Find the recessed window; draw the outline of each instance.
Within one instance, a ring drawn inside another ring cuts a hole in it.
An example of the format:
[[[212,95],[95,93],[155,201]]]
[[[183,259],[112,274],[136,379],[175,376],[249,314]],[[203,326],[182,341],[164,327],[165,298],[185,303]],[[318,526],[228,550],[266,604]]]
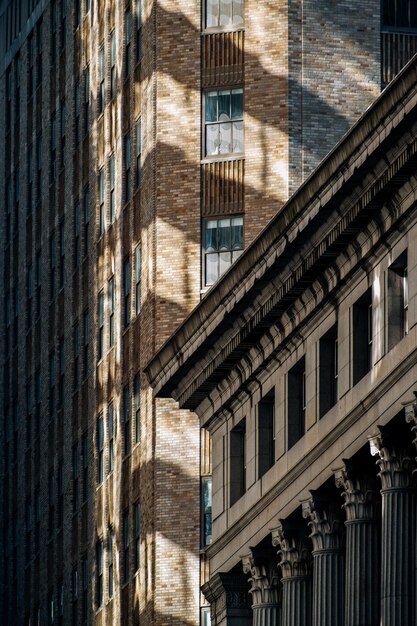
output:
[[[131,447],[131,408],[130,389],[128,384],[124,386],[123,395],[123,408],[124,440],[124,453],[125,455],[129,454]]]
[[[383,26],[402,28],[417,28],[417,3],[413,0],[383,0],[383,14],[382,18]]]
[[[114,462],[114,405],[111,401],[108,406],[108,466],[108,473],[113,472]]]
[[[387,277],[388,283],[387,295],[388,293],[387,310],[388,336],[388,350],[391,350],[408,332],[408,281],[407,252],[405,251],[388,269]]]
[[[97,540],[96,549],[96,603],[97,607],[101,607],[103,600],[103,565],[104,545],[102,539]]]
[[[352,313],[352,363],[353,385],[357,384],[369,371],[372,365],[373,325],[372,296],[372,290],[370,287],[356,302],[353,306]]]
[[[114,344],[114,336],[115,330],[114,326],[115,316],[115,294],[114,279],[113,275],[109,280],[108,286],[109,292],[109,347],[112,347]]]
[[[104,170],[102,167],[99,172],[98,180],[99,192],[99,236],[103,235],[105,227],[105,187],[104,174]]]
[[[113,597],[113,592],[114,582],[113,578],[114,548],[114,542],[113,531],[110,527],[108,538],[108,597],[111,598]]]
[[[244,418],[231,430],[230,435],[230,507],[246,492],[246,419]]]
[[[129,512],[125,511],[123,515],[122,536],[123,534],[123,575],[122,579],[123,583],[127,583],[129,576],[129,542],[130,544],[129,537]]]
[[[258,477],[261,478],[273,465],[275,461],[275,448],[274,425],[275,395],[275,390],[273,389],[262,398],[258,405]]]
[[[202,548],[210,544],[212,540],[212,480],[211,476],[204,476],[201,480],[201,540]]]
[[[116,94],[116,38],[115,31],[112,31],[110,38],[110,61],[111,65],[110,72],[110,99],[113,100]]]
[[[140,528],[141,524],[140,503],[138,502],[134,504],[134,552],[135,550],[134,559],[135,572],[139,570],[140,564]]]
[[[288,373],[288,416],[288,449],[294,446],[297,441],[305,434],[306,412],[306,382],[305,357],[302,357],[292,369]]]
[[[141,248],[139,244],[135,250],[135,301],[136,315],[138,315],[140,311],[141,299]]]
[[[236,88],[234,89],[229,89],[209,91],[205,92],[205,156],[242,153],[244,149],[243,120],[243,88]]]
[[[124,276],[124,326],[126,327],[130,322],[131,300],[131,271],[130,260],[128,257],[124,262],[123,274]]]
[[[212,285],[230,266],[239,256],[243,249],[243,216],[239,216],[205,220],[203,225],[204,231],[204,284],[207,286]]]
[[[135,413],[135,444],[139,443],[141,435],[140,424],[140,374],[136,374],[134,381],[134,391]]]
[[[99,361],[103,358],[104,352],[104,292],[105,291],[101,290],[98,295],[98,326],[97,349],[97,360]]]
[[[97,421],[97,478],[98,484],[102,483],[104,479],[104,423],[103,416],[104,415],[100,414]]]
[[[206,0],[206,9],[205,22],[206,28],[215,27],[227,27],[238,26],[243,24],[244,19],[243,8],[243,0]]]
[[[319,348],[319,410],[320,418],[332,408],[336,404],[337,400],[338,370],[338,347],[337,326],[336,324],[320,339]]]
[[[109,171],[110,185],[109,208],[109,220],[111,224],[114,222],[115,216],[115,157],[112,153],[109,160]]]
[[[102,46],[99,51],[99,83],[98,106],[98,112],[99,114],[103,113],[104,109],[105,95],[105,57],[104,46]]]

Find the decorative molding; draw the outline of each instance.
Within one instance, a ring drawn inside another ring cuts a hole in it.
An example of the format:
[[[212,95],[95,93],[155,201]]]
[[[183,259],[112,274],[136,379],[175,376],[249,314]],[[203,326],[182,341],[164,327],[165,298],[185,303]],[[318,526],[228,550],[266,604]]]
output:
[[[382,491],[396,489],[410,489],[413,485],[413,478],[414,464],[406,447],[399,444],[390,436],[385,427],[379,425],[379,433],[373,436],[369,437],[371,455],[378,457],[376,461],[379,471],[382,487]]]
[[[250,553],[242,557],[243,573],[251,575],[248,579],[251,586],[249,591],[252,595],[252,608],[262,605],[278,605],[279,601],[279,580],[276,559],[272,551],[261,550],[256,548],[250,548]]]
[[[347,522],[362,521],[372,521],[376,519],[377,499],[377,487],[375,478],[367,473],[363,473],[348,460],[344,460],[344,467],[335,471],[335,482],[337,487],[343,489],[342,495],[345,501],[343,505],[346,514]]]
[[[308,524],[310,528],[310,535],[313,545],[313,553],[324,551],[339,551],[342,547],[342,535],[343,523],[341,517],[341,508],[340,504],[327,494],[317,491],[310,491],[312,497],[309,500],[302,502],[302,513],[304,518],[308,520]]]
[[[280,566],[283,578],[304,577],[310,576],[312,559],[311,554],[311,546],[308,545],[308,539],[305,525],[292,522],[285,520],[279,520],[278,525],[272,532],[272,542],[274,546],[279,548],[278,553],[280,557],[279,566]]]

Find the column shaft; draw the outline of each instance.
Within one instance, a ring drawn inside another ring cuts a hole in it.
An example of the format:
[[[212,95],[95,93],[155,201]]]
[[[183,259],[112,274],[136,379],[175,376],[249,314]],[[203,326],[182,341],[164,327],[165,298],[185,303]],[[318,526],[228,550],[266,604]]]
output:
[[[343,571],[343,558],[340,550],[325,550],[313,552],[313,626],[335,626],[342,623],[343,619],[343,605],[344,589],[343,582],[344,578]]]
[[[262,605],[258,607],[254,606],[252,607],[253,613],[253,626],[281,626],[280,615],[280,611],[279,607],[275,605],[269,606]]]
[[[281,626],[310,626],[311,622],[311,579],[308,577],[291,577],[282,579],[283,590],[282,603],[282,621]]]

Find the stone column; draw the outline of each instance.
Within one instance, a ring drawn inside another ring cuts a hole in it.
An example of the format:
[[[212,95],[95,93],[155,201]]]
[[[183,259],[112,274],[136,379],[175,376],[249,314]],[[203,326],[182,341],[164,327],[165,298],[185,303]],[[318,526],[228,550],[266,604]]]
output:
[[[411,427],[412,432],[414,437],[413,442],[416,449],[417,447],[417,391],[414,391],[414,401],[406,402],[404,403],[405,407],[405,417],[406,421]],[[414,554],[415,562],[415,575],[414,579],[415,587],[415,596],[414,609],[416,617],[417,615],[417,528],[416,529],[416,537],[415,542],[416,550]]]
[[[343,523],[341,519],[341,506],[336,495],[311,491],[312,498],[302,503],[303,516],[309,520],[309,525],[311,530],[310,535],[313,545],[313,607],[312,626],[336,626],[343,623],[344,615],[344,562],[342,546],[342,536]]]
[[[345,626],[379,626],[380,596],[379,538],[377,518],[377,494],[376,479],[359,468],[352,465],[349,461],[345,461],[344,467],[335,472],[336,486],[343,489],[346,533],[345,592]]]
[[[249,587],[243,575],[227,573],[218,573],[202,586],[202,591],[205,597],[211,606],[211,622],[212,626],[252,626],[252,611],[250,603]]]
[[[253,626],[280,626],[279,583],[276,560],[271,552],[259,549],[251,548],[250,554],[242,557],[243,569],[245,574],[250,574],[249,583],[252,585],[249,591],[252,595]]]
[[[410,454],[405,445],[395,441],[386,428],[379,427],[380,434],[370,438],[371,454],[376,457],[382,488],[381,577],[381,626],[415,626],[415,601],[414,597],[415,587],[415,496],[413,486],[413,465]]]
[[[273,545],[279,547],[280,567],[282,576],[282,609],[281,626],[311,626],[311,549],[304,524],[280,520],[278,527],[272,531],[272,539]]]

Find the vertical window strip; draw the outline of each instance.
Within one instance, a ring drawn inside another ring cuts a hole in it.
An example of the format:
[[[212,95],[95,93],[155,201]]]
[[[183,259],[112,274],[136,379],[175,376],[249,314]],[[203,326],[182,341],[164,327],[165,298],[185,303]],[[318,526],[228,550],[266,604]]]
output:
[[[108,456],[109,454],[108,461],[108,473],[113,472],[114,462],[114,405],[111,401],[108,406]]]
[[[124,431],[124,454],[126,455],[130,453],[131,445],[131,408],[130,391],[129,384],[126,384],[123,391],[123,399]]]
[[[104,479],[104,425],[103,414],[100,414],[97,421],[97,478],[98,484],[102,483]]]
[[[114,326],[115,320],[115,294],[114,279],[113,275],[109,280],[108,288],[109,290],[109,347],[112,347],[114,344],[114,334],[115,330]]]
[[[139,571],[140,563],[140,503],[138,502],[134,504],[134,538],[135,544],[134,542],[135,560],[135,572]]]
[[[141,122],[141,118],[139,118],[136,124],[136,188],[140,188],[141,184],[142,173],[141,169],[142,169],[141,155],[142,149],[142,137]]]
[[[122,525],[123,533],[123,582],[126,583],[129,578],[129,512],[125,511],[123,515],[123,527]]]
[[[98,295],[98,327],[97,350],[97,358],[99,362],[104,356],[104,290],[101,290]]]
[[[135,444],[139,443],[141,434],[140,427],[140,375],[139,373],[135,375],[134,384],[134,388],[135,410]]]
[[[114,583],[113,576],[114,549],[114,544],[113,529],[109,527],[108,542],[108,595],[109,599],[113,597],[113,587]]]
[[[103,235],[105,228],[105,187],[104,174],[104,170],[102,167],[99,172],[99,236]]]
[[[130,285],[131,281],[130,260],[128,257],[124,262],[124,273],[123,271],[124,277],[124,324],[125,328],[130,322],[131,308],[131,296],[130,289],[131,289]]]
[[[109,169],[110,187],[109,210],[109,220],[111,224],[114,222],[115,216],[115,157],[113,153],[109,160]]]
[[[136,315],[138,315],[140,311],[141,305],[141,262],[141,247],[142,246],[138,245],[135,250],[135,299]]]

